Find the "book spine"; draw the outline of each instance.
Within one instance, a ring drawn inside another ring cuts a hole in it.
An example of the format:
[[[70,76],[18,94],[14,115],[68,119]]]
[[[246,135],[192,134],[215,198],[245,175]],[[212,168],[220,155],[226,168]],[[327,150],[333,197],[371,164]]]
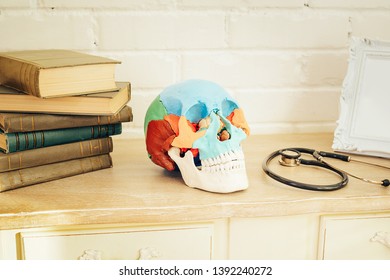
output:
[[[94,171],[112,167],[112,160],[110,154],[101,155],[67,161],[29,168],[19,170],[0,173],[0,192],[2,192],[31,185],[50,181],[63,178],[86,173]]]
[[[104,154],[109,153],[113,151],[112,137],[90,140],[59,145],[37,149],[29,150],[7,154],[0,155],[0,172],[4,172],[48,164],[58,162]]]
[[[7,146],[4,150],[5,153],[10,153],[27,150],[75,142],[80,141],[102,138],[120,134],[122,131],[122,124],[120,123],[114,124],[97,126],[81,127],[53,130],[49,130],[32,132],[10,133],[6,133]]]
[[[23,114],[11,113],[0,115],[0,125],[5,133],[21,132],[25,132],[45,130],[62,129],[66,128],[91,126],[112,124],[122,122],[128,122],[132,121],[132,111],[129,106],[125,106],[119,113],[111,116],[105,116],[101,115],[95,116],[69,115],[39,114]]]
[[[40,70],[38,66],[18,60],[11,59],[3,56],[4,57],[0,57],[0,84],[2,84],[10,87],[24,92],[28,94],[40,97],[39,86],[39,74]]]

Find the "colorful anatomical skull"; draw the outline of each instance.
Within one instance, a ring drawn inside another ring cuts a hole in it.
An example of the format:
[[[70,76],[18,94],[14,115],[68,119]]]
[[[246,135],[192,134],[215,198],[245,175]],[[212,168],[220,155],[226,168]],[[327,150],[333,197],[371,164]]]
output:
[[[191,187],[213,192],[226,193],[242,190],[248,188],[248,183],[245,166],[244,155],[240,144],[249,134],[249,129],[242,110],[234,99],[221,87],[213,82],[202,80],[188,80],[171,86],[163,90],[151,104],[146,114],[144,124],[146,140],[146,147],[151,160],[156,164],[168,170],[179,168],[185,184]]]

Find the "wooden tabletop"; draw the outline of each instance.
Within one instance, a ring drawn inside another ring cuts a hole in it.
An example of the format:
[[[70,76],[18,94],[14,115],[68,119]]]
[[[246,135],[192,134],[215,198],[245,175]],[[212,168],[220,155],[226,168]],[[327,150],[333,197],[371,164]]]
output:
[[[0,229],[8,229],[64,225],[120,223],[148,223],[198,221],[235,217],[253,217],[276,216],[313,213],[375,212],[390,211],[390,188],[369,184],[351,177],[347,186],[340,190],[329,192],[310,191],[293,188],[277,182],[265,175],[261,168],[261,164],[265,157],[275,150],[290,147],[303,147],[331,151],[333,134],[297,134],[295,135],[262,135],[250,136],[243,144],[250,187],[247,190],[229,194],[221,194],[211,193],[187,187],[183,182],[179,172],[168,172],[155,165],[148,159],[143,139],[134,139],[114,138],[113,168],[108,169],[0,193]],[[326,184],[337,182],[338,178],[332,173],[311,167],[281,167],[272,161],[271,168],[284,176],[315,184]],[[332,161],[336,165],[358,175],[378,180],[390,177],[388,170],[369,167],[365,165]],[[390,165],[390,160],[354,156],[352,157]]]

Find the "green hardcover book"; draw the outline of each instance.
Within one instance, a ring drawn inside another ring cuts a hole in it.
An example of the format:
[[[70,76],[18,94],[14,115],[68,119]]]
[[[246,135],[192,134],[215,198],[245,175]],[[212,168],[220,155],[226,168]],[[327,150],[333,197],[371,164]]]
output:
[[[122,126],[121,122],[116,124],[70,128],[66,129],[48,130],[31,132],[11,133],[0,133],[0,149],[6,153],[11,153],[26,150],[35,149],[39,148],[86,140],[102,138],[111,136],[121,134],[122,130]]]

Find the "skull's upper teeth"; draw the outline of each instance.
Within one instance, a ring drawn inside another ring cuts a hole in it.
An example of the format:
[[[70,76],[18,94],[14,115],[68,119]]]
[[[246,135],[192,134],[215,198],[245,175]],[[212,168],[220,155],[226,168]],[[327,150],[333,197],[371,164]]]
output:
[[[244,155],[241,149],[235,151],[231,151],[218,155],[217,157],[201,160],[202,167],[200,171],[213,173],[218,172],[228,172],[232,170],[245,169]]]

